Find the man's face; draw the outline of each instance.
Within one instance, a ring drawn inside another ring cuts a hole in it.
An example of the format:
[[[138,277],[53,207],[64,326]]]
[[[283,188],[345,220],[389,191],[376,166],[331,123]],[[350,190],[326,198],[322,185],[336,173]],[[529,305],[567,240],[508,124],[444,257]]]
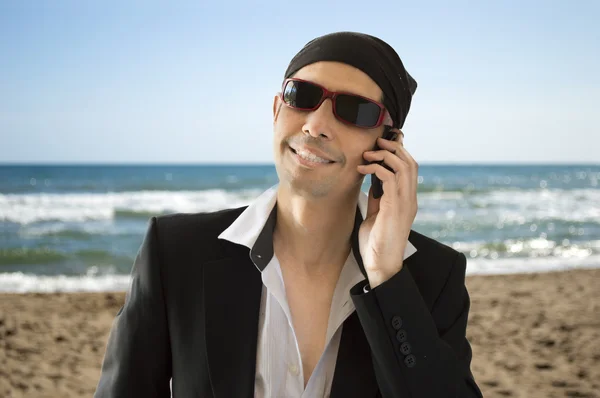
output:
[[[274,154],[276,169],[281,183],[290,185],[295,192],[314,197],[321,197],[331,195],[342,196],[353,191],[362,184],[364,176],[357,171],[357,165],[367,163],[362,156],[365,151],[373,150],[377,139],[383,132],[383,125],[373,129],[367,129],[351,126],[336,119],[333,112],[331,99],[326,99],[316,111],[304,111],[292,109],[284,105],[277,94],[273,103],[274,143]],[[369,76],[360,70],[349,65],[336,62],[323,61],[302,67],[293,77],[317,83],[332,91],[342,91],[357,94],[379,102],[382,95],[381,89]],[[335,160],[334,163],[312,167],[301,164],[289,145],[295,148],[304,147],[321,151],[327,158]]]

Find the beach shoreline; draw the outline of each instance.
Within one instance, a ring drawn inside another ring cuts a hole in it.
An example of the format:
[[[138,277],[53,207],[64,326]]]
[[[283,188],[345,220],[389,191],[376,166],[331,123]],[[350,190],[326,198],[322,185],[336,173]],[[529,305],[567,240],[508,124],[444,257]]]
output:
[[[468,276],[466,282],[472,300],[467,335],[473,349],[472,371],[485,397],[600,397],[600,348],[597,343],[600,336],[600,268],[542,273]],[[0,293],[0,397],[91,397],[95,389],[110,327],[124,299],[125,292],[85,293]]]

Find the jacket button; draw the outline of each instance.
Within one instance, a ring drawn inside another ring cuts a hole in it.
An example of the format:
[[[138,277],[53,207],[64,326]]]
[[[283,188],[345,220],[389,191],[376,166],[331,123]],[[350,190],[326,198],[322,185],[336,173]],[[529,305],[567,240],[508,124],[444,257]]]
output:
[[[416,364],[416,358],[413,354],[409,354],[411,355],[406,356],[404,360],[405,364],[408,368],[411,368],[415,366]]]
[[[396,334],[396,338],[398,342],[403,343],[407,340],[407,334],[405,330],[403,329],[399,329]]]
[[[402,326],[402,320],[400,316],[394,316],[392,319],[392,325],[395,330],[399,330]]]
[[[400,352],[404,355],[409,355],[411,352],[411,347],[409,343],[407,342],[405,342],[401,344],[400,348]]]

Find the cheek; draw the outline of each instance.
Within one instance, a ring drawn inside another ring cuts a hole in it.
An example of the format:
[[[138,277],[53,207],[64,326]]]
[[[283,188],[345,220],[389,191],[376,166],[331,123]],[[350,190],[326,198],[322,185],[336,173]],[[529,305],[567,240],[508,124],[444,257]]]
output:
[[[370,162],[366,160],[363,155],[364,151],[360,151],[353,159],[353,165],[365,165],[369,163]]]
[[[295,110],[282,105],[278,118],[278,122],[279,122],[285,125],[294,125],[303,123],[307,113],[301,111]]]
[[[372,143],[370,139],[364,139],[360,141],[362,142],[357,143],[350,148],[348,148],[347,155],[348,162],[354,165],[364,164],[368,164],[369,162],[363,155],[366,151],[370,151],[374,150],[376,145],[374,144],[375,138]]]
[[[294,114],[293,110],[290,110],[284,107],[281,111],[278,118],[273,127],[274,129],[275,136],[280,139],[285,139],[290,136],[297,134],[302,130],[303,120],[303,115],[298,115]]]

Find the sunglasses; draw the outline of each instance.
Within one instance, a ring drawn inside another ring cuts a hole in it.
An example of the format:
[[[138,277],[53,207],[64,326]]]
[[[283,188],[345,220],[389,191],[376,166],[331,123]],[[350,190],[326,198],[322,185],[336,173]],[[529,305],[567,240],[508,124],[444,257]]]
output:
[[[375,128],[383,124],[392,125],[392,120],[384,105],[380,103],[364,97],[350,93],[338,92],[333,92],[315,83],[300,79],[294,78],[289,78],[284,81],[280,97],[285,105],[293,109],[311,111],[318,109],[325,99],[330,98],[332,102],[333,112],[336,118],[342,122],[351,125],[363,128]]]

